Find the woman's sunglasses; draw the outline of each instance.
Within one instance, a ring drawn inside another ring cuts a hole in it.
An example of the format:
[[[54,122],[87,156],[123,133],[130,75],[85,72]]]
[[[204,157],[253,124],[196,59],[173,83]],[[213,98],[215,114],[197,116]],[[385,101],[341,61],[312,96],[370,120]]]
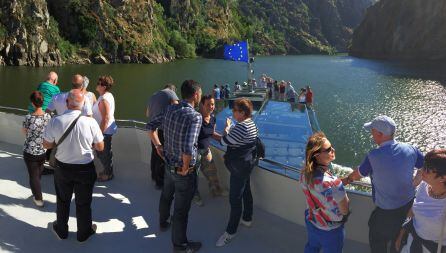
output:
[[[321,149],[320,152],[323,153],[329,153],[333,151],[334,153],[335,149],[335,147],[334,149],[331,145],[329,148],[325,149]]]

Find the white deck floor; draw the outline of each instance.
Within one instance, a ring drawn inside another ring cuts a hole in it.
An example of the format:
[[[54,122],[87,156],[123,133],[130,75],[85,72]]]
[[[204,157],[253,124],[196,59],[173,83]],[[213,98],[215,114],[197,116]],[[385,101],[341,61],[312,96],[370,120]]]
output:
[[[172,252],[170,237],[171,231],[160,233],[158,226],[158,203],[160,192],[155,190],[149,177],[147,164],[129,161],[115,161],[115,179],[105,183],[96,183],[92,207],[94,223],[98,225],[98,232],[86,244],[79,244],[76,240],[76,228],[74,202],[72,202],[70,221],[70,234],[67,240],[59,241],[47,227],[48,223],[55,220],[56,200],[52,175],[41,176],[45,203],[45,208],[36,208],[32,201],[32,195],[29,188],[27,171],[21,155],[23,147],[0,142],[0,251],[5,252],[158,252]],[[306,239],[305,228],[263,211],[255,208],[253,228],[240,227],[236,239],[224,248],[215,248],[215,242],[225,228],[229,213],[229,204],[227,198],[209,198],[203,178],[200,188],[205,202],[205,207],[193,206],[190,212],[188,234],[190,240],[200,241],[204,244],[200,252],[302,252]],[[368,252],[368,246],[346,240],[344,252]]]

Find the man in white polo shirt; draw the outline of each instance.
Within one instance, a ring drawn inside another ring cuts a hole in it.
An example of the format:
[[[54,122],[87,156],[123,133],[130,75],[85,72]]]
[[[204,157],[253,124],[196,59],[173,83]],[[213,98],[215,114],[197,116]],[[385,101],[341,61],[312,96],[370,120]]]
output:
[[[84,103],[84,96],[81,91],[77,89],[73,89],[68,93],[67,100],[67,110],[61,115],[52,119],[45,129],[43,146],[48,149],[55,147],[57,142],[57,151],[55,156],[59,167],[56,168],[54,176],[57,199],[57,220],[51,225],[54,232],[59,239],[66,239],[68,236],[68,223],[71,199],[74,191],[75,194],[76,212],[78,232],[77,233],[77,240],[81,242],[85,241],[96,232],[96,225],[92,224],[91,207],[93,188],[97,177],[93,161],[94,157],[93,148],[101,152],[104,147],[103,136],[97,122],[91,117],[80,116],[82,106]],[[61,138],[73,122],[73,126],[64,139],[60,142]]]
[[[61,115],[68,109],[66,100],[67,100],[69,92],[63,92],[65,93],[60,93],[52,97],[51,101],[48,105],[47,109],[46,110],[47,112],[56,111],[57,115]],[[92,103],[87,95],[84,98],[84,102],[81,107],[82,115],[88,116],[92,116],[93,112],[92,111]],[[83,86],[84,81],[84,77],[79,74],[77,74],[72,77],[72,89],[76,89],[81,90]]]

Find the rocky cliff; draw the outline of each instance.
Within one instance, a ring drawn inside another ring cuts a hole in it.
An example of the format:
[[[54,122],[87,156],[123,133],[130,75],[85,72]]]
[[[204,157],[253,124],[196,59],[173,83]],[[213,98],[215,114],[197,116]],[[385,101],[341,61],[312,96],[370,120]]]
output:
[[[435,60],[446,60],[446,31],[444,28],[446,24],[446,0],[413,0],[409,1],[399,0],[382,0],[368,10],[365,19],[355,31],[353,36],[352,43],[349,53],[354,56],[370,58],[389,59],[412,59]]]
[[[225,43],[249,39],[252,54],[272,54],[331,53],[337,51],[345,51],[354,28],[360,21],[366,8],[374,1],[372,0],[136,0],[0,0],[0,65],[52,66],[67,63],[105,63],[114,62],[137,63],[158,63],[180,58],[191,58],[197,55],[208,57],[218,57]]]
[[[51,42],[54,35],[50,33],[51,19],[47,9],[47,5],[45,0],[0,0],[0,65],[6,65],[52,66],[59,65],[63,63],[61,55],[55,44]]]

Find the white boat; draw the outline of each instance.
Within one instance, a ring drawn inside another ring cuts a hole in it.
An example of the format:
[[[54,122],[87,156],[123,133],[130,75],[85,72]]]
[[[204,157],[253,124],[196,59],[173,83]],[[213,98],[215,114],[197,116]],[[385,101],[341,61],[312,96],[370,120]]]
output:
[[[26,111],[14,108],[0,107],[0,251],[7,252],[172,252],[170,231],[161,233],[158,227],[158,204],[160,192],[155,190],[149,176],[150,144],[142,122],[131,120],[118,120],[119,130],[113,138],[113,145],[115,178],[109,182],[95,184],[92,208],[93,212],[93,222],[98,225],[98,233],[85,244],[78,244],[75,238],[76,225],[73,204],[69,222],[70,230],[69,240],[58,241],[46,224],[55,220],[55,194],[52,176],[42,176],[42,188],[44,193],[45,207],[41,209],[34,206],[25,165],[22,159],[22,148],[24,137],[21,132],[22,124]],[[268,160],[261,163],[252,173],[251,182],[255,208],[252,228],[240,227],[236,238],[228,245],[222,248],[215,247],[215,242],[224,230],[229,216],[230,207],[227,198],[210,198],[205,182],[200,184],[205,206],[201,207],[193,206],[190,213],[188,235],[189,239],[202,241],[203,247],[199,252],[302,252],[307,238],[304,221],[305,200],[296,177],[299,172],[298,168],[272,160]],[[349,191],[352,213],[346,226],[345,253],[369,252],[367,220],[374,207],[369,193]],[[213,147],[214,155],[222,183],[228,188],[228,173],[223,164],[221,148]]]

